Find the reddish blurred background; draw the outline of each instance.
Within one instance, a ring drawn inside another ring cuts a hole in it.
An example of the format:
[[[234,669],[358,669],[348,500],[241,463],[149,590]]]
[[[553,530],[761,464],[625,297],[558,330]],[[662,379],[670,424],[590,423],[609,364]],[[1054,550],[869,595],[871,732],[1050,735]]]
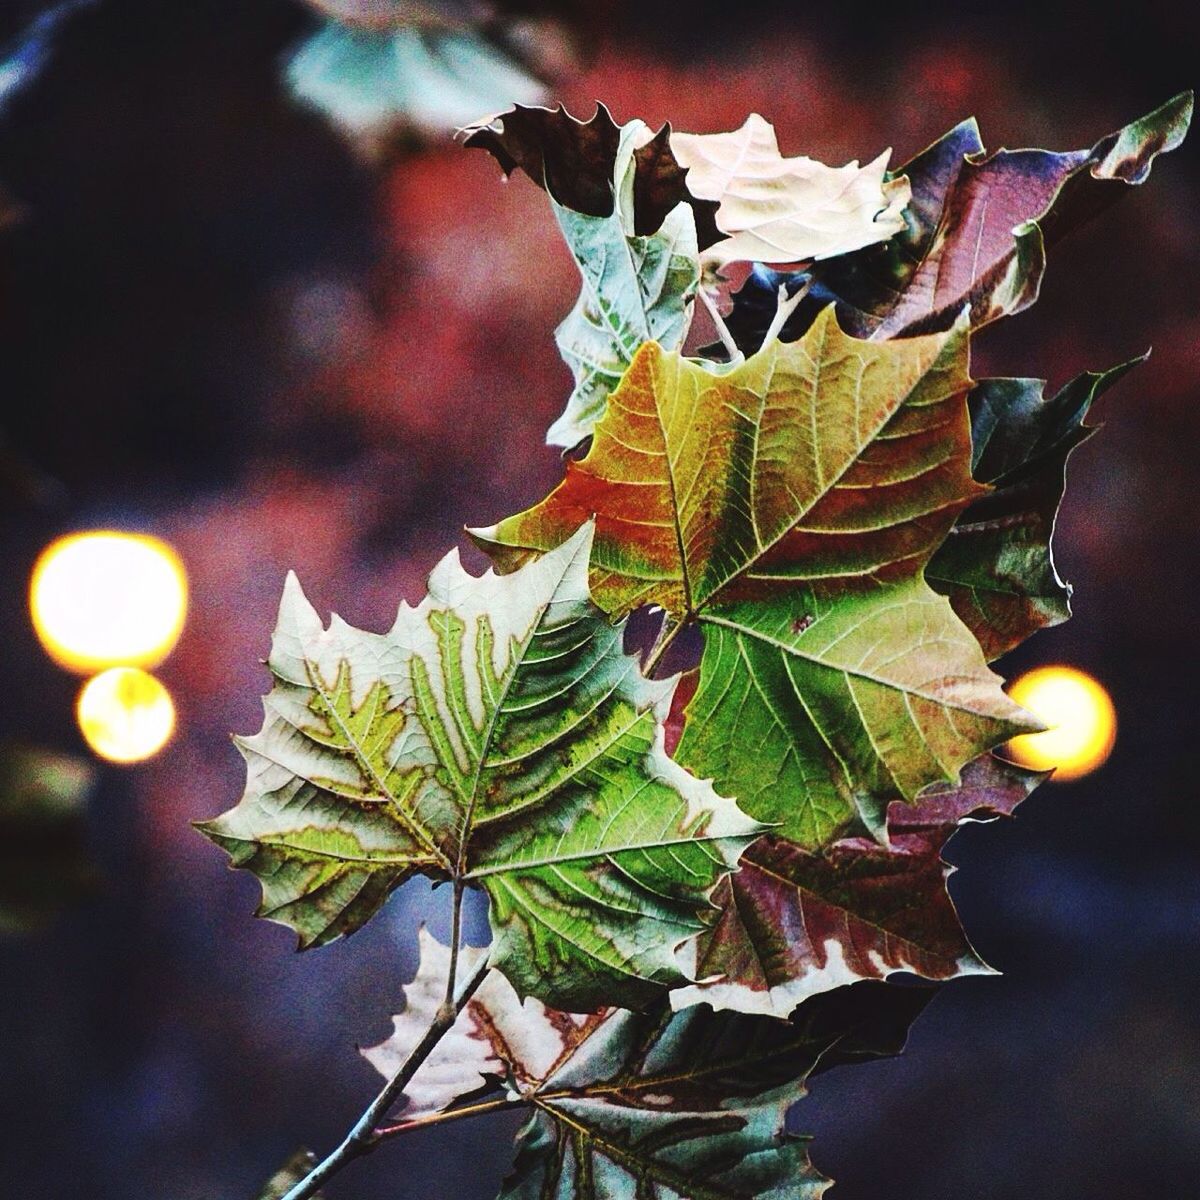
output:
[[[411,966],[419,915],[443,931],[445,899],[415,883],[351,942],[296,956],[289,931],[251,918],[257,887],[188,827],[236,800],[242,766],[227,733],[256,728],[265,653],[284,571],[296,568],[313,602],[367,628],[383,628],[467,523],[488,523],[542,496],[562,469],[541,440],[569,387],[551,335],[578,284],[542,192],[446,139],[408,148],[385,168],[363,162],[324,120],[288,100],[279,65],[313,18],[286,0],[103,0],[64,21],[41,75],[0,109],[0,180],[24,214],[0,235],[0,388],[6,449],[44,474],[34,496],[7,483],[0,529],[0,583],[7,683],[0,733],[79,750],[70,712],[77,683],[44,660],[24,615],[24,590],[35,554],[57,532],[100,524],[149,530],[175,543],[191,571],[193,608],[180,646],[161,671],[180,708],[177,740],[151,764],[103,771],[89,823],[106,886],[42,935],[0,942],[0,1194],[30,1200],[248,1197],[297,1144],[328,1148],[355,1116],[377,1083],[353,1047],[382,1037]],[[1110,765],[1081,783],[1041,789],[1013,823],[968,830],[954,842],[955,895],[981,952],[1006,974],[950,986],[923,1019],[903,1060],[832,1072],[796,1116],[842,1200],[1172,1199],[1193,1193],[1200,1174],[1200,1033],[1195,1003],[1200,947],[1200,817],[1194,782],[1200,337],[1200,176],[1195,142],[1157,164],[1150,183],[1054,251],[1040,305],[979,337],[973,373],[1047,376],[1053,384],[1154,347],[1154,356],[1101,404],[1105,431],[1075,457],[1057,545],[1060,570],[1078,586],[1075,621],[1038,638],[1003,668],[1066,660],[1095,673],[1114,693],[1122,728]],[[736,127],[754,109],[776,123],[784,150],[838,163],[892,146],[901,162],[971,112],[990,146],[1081,147],[1192,83],[1200,46],[1198,10],[1156,2],[1087,14],[1040,5],[926,5],[879,15],[847,6],[607,2],[588,15],[594,62],[560,94],[579,115],[602,98],[617,114],[704,132]],[[381,1151],[329,1189],[330,1198],[490,1197],[507,1165],[510,1120],[421,1135]],[[0,15],[0,37],[16,36],[40,5],[10,1]]]

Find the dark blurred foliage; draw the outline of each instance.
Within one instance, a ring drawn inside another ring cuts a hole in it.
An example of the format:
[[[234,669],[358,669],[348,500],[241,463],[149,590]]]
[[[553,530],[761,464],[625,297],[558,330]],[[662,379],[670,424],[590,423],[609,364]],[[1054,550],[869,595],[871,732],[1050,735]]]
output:
[[[299,1143],[331,1146],[376,1085],[354,1048],[382,1037],[411,963],[420,915],[444,935],[446,898],[417,883],[350,942],[295,956],[286,930],[250,918],[257,889],[188,828],[236,799],[242,768],[225,731],[254,729],[269,631],[285,568],[297,568],[315,604],[380,629],[467,523],[487,523],[540,497],[561,471],[540,440],[569,387],[550,335],[577,286],[542,193],[445,140],[372,174],[319,117],[290,105],[279,80],[282,57],[315,19],[286,0],[99,0],[64,19],[41,76],[0,107],[0,181],[23,215],[0,233],[0,423],[4,436],[0,590],[8,687],[0,733],[78,751],[69,711],[76,685],[41,657],[24,614],[24,590],[35,552],[59,530],[104,522],[154,530],[177,543],[192,572],[193,609],[181,646],[161,671],[180,705],[180,736],[153,764],[102,773],[90,820],[107,887],[43,935],[0,943],[0,1194],[30,1200],[192,1200],[247,1197]],[[1078,589],[1077,618],[1012,657],[1005,670],[1062,659],[1094,672],[1111,687],[1123,725],[1110,766],[1080,784],[1043,787],[1012,822],[966,830],[953,845],[955,895],[981,950],[1006,976],[951,985],[918,1025],[906,1057],[823,1076],[797,1117],[842,1200],[1071,1200],[1183,1198],[1200,1178],[1200,1032],[1194,999],[1200,950],[1200,813],[1194,801],[1195,710],[1200,318],[1200,174],[1195,142],[1158,164],[1148,184],[1054,252],[1040,305],[979,338],[974,373],[1047,375],[1053,384],[1155,347],[1154,355],[1101,404],[1106,429],[1072,461],[1058,560]],[[609,1],[587,9],[595,64],[562,95],[581,114],[602,97],[617,113],[702,131],[734,127],[753,109],[777,123],[785,150],[839,162],[893,145],[900,160],[973,111],[988,145],[1080,147],[1188,85],[1200,51],[1200,10],[1159,0],[1113,10],[935,3],[879,14],[850,6]],[[495,1120],[422,1135],[377,1153],[330,1189],[331,1198],[490,1197],[506,1167],[512,1122]],[[0,10],[0,37],[13,37],[42,6],[12,0]]]

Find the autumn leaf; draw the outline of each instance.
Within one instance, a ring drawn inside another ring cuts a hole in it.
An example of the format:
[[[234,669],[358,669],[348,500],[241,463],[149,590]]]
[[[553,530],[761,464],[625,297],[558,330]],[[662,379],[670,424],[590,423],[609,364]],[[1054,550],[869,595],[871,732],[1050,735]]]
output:
[[[806,157],[784,158],[780,153],[774,128],[758,114],[751,114],[739,130],[717,134],[672,133],[670,145],[679,163],[687,170],[687,188],[697,197],[718,203],[716,224],[725,237],[706,250],[705,257],[719,266],[736,260],[779,264],[828,258],[883,241],[905,228],[903,211],[909,199],[909,182],[903,177],[886,179],[887,150],[863,168],[855,161],[835,169]]]
[[[548,190],[557,221],[581,275],[583,286],[575,306],[556,331],[556,342],[576,381],[564,411],[547,432],[547,443],[569,449],[591,435],[613,391],[640,345],[652,340],[668,348],[679,348],[688,334],[699,276],[696,224],[681,170],[670,153],[667,126],[654,135],[641,120],[618,127],[602,105],[588,123],[575,120],[563,109],[519,108],[469,131],[465,144],[489,149],[508,173],[518,166]]]
[[[478,543],[506,570],[561,544],[594,514],[597,521],[590,582],[596,604],[617,617],[645,604],[657,604],[678,620],[701,614],[713,604],[792,591],[800,583],[909,575],[942,539],[960,510],[983,490],[971,479],[966,335],[963,331],[874,345],[843,334],[830,308],[797,344],[773,343],[728,372],[649,344],[641,348],[612,398],[586,458],[567,462],[565,480],[540,504],[491,528],[471,530]]]
[[[805,1094],[805,1081],[817,1068],[898,1053],[906,1030],[930,997],[914,988],[842,996],[836,1012],[826,1006],[800,1015],[795,1023],[718,1013],[699,1006],[678,1014],[610,1012],[586,1037],[566,1047],[549,1075],[522,1080],[519,1063],[513,1073],[513,1090],[533,1104],[534,1113],[519,1135],[515,1165],[500,1195],[508,1200],[586,1200],[595,1195],[640,1195],[649,1200],[762,1200],[817,1200],[831,1185],[809,1162],[807,1140],[786,1131],[788,1109]]]
[[[326,630],[292,577],[286,588],[269,663],[275,682],[260,733],[239,742],[248,763],[248,787],[238,807],[199,828],[260,879],[264,892],[260,913],[297,930],[302,947],[320,944],[359,928],[399,884],[416,872],[484,888],[496,937],[490,959],[517,987],[570,1010],[616,1001],[637,1006],[681,978],[674,958],[677,945],[703,928],[708,895],[760,827],[665,756],[662,729],[674,682],[649,682],[621,648],[622,628],[608,623],[587,597],[587,567],[591,527],[514,575],[470,577],[452,552],[432,572],[427,598],[416,608],[402,605],[392,630],[382,635],[355,630],[336,617]]]
[[[534,1111],[518,1137],[516,1162],[501,1197],[567,1200],[636,1194],[647,1199],[749,1200],[767,1195],[792,1200],[815,1200],[829,1185],[808,1162],[806,1140],[786,1133],[787,1109],[805,1093],[805,1080],[820,1068],[899,1052],[909,1026],[931,997],[927,990],[870,985],[842,993],[836,1007],[820,1001],[803,1007],[791,1022],[721,1013],[699,1006],[673,1015],[663,1003],[644,1015],[612,1008],[583,1019],[556,1013],[531,999],[522,1003],[505,980],[492,973],[465,1008],[450,1036],[463,1048],[461,1060],[446,1056],[445,1067],[463,1063],[457,1089],[461,1098],[478,1089],[480,1063],[501,1076],[506,1095]],[[426,938],[415,985],[432,994],[445,979],[444,955]],[[391,1047],[394,1057],[406,1057],[411,1047],[405,1039]],[[412,1083],[426,1090],[419,1071]]]
[[[572,117],[561,104],[552,109],[518,104],[509,111],[464,127],[464,146],[488,150],[508,177],[518,168],[560,206],[585,216],[606,217],[613,215],[616,201],[615,180],[619,186],[626,175],[617,172],[617,158],[623,130],[639,128],[633,155],[630,233],[643,238],[657,232],[669,214],[683,202],[692,209],[701,249],[722,237],[713,220],[717,204],[699,199],[686,185],[686,172],[672,152],[672,129],[666,123],[654,134],[639,120],[620,126],[601,103],[587,122]]]
[[[945,844],[963,822],[1010,814],[1044,777],[987,755],[965,767],[960,784],[941,784],[926,790],[912,807],[893,803],[888,818],[890,837],[887,846],[862,836],[840,839],[821,852],[810,852],[780,836],[764,836],[743,855],[739,871],[720,886],[716,896],[722,910],[719,920],[687,951],[695,954],[692,974],[706,982],[671,992],[671,1002],[678,1009],[699,1001],[723,1009],[785,1017],[811,996],[863,979],[880,979],[901,970],[939,981],[988,970],[966,938],[945,885],[951,871],[940,857]]]
[[[586,458],[568,463],[564,482],[541,505],[474,536],[506,568],[558,544],[595,513],[591,584],[597,604],[618,616],[644,604],[660,605],[673,621],[698,620],[706,638],[698,688],[676,758],[701,777],[712,778],[759,820],[782,823],[781,834],[811,849],[857,824],[882,838],[887,805],[939,780],[954,780],[961,765],[1031,725],[1026,715],[1005,696],[968,630],[922,579],[920,571],[964,507],[984,491],[971,477],[966,331],[876,344],[848,338],[828,309],[797,344],[773,344],[726,372],[647,345],[615,392]]]
[[[784,327],[783,340],[798,338],[829,302],[834,301],[844,328],[858,336],[881,340],[949,328],[968,304],[973,328],[1027,308],[1037,297],[1045,267],[1045,248],[1114,202],[1149,175],[1155,156],[1179,147],[1192,115],[1192,93],[1186,91],[1141,119],[1100,140],[1091,149],[1060,153],[1031,149],[985,153],[975,121],[965,121],[897,171],[912,184],[906,227],[889,241],[819,263],[802,275],[757,268],[734,298],[734,309],[726,324],[745,354],[757,350],[775,313],[778,287],[811,284],[811,290]]]
[[[1092,428],[1083,423],[1093,401],[1145,358],[1136,359],[1101,373],[1084,373],[1051,398],[1044,397],[1044,380],[994,379],[981,381],[969,397],[974,445],[974,475],[994,489],[973,502],[961,515],[928,566],[925,574],[933,587],[949,598],[955,611],[976,636],[989,660],[1006,653],[1039,629],[1061,623],[1070,616],[1070,587],[1059,578],[1050,545],[1057,511],[1064,492],[1066,461],[1072,450],[1091,435]]]

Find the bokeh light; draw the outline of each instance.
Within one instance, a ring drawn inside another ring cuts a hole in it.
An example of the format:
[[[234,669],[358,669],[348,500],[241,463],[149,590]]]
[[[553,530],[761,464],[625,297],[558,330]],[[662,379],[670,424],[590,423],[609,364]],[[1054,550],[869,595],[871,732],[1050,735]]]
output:
[[[1093,771],[1104,763],[1112,750],[1116,733],[1116,712],[1110,697],[1102,685],[1089,675],[1073,667],[1057,665],[1035,669],[1020,677],[1011,687],[1010,694],[1015,701],[1032,712],[1051,728],[1043,732],[1019,736],[1009,743],[1008,754],[1022,765],[1039,770],[1056,769],[1053,778],[1059,782],[1077,779]]]
[[[29,599],[33,625],[46,652],[63,667],[85,675],[116,665],[151,667],[162,661],[173,648],[185,622],[187,603],[187,575],[181,559],[168,544],[152,536],[112,531],[91,531],[68,535],[53,542],[39,556],[31,577]]]
[[[169,692],[159,679],[136,667],[116,667],[105,671],[88,681],[81,690],[76,708],[79,727],[90,748],[100,757],[116,763],[131,763],[150,758],[166,745],[175,727],[175,708]]]

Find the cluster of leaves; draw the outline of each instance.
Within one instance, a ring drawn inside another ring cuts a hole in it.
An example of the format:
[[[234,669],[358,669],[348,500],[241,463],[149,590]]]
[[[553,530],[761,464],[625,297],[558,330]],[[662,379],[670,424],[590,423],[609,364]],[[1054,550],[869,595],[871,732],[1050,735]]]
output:
[[[1035,721],[1010,701],[988,662],[1070,612],[1049,545],[1069,452],[1086,436],[1089,405],[1134,364],[1079,377],[1049,399],[1040,380],[970,378],[969,347],[977,329],[1036,298],[1048,243],[1146,177],[1155,154],[1180,144],[1192,112],[1186,95],[1079,153],[985,152],[970,121],[894,172],[883,157],[838,168],[780,154],[773,129],[758,115],[732,134],[696,135],[553,110],[519,108],[467,130],[467,140],[544,188],[582,278],[581,296],[556,335],[576,384],[547,441],[568,451],[562,483],[534,508],[471,533],[498,570],[472,577],[451,551],[430,576],[428,596],[380,635],[321,620],[289,578],[268,665],[275,678],[261,733],[241,741],[249,781],[240,805],[201,828],[263,883],[262,914],[293,927],[305,948],[354,931],[414,872],[487,892],[494,938],[487,954],[422,938],[422,964],[392,1038],[367,1056],[393,1077],[440,1020],[445,1037],[407,1083],[408,1122],[474,1110],[480,1093],[533,1108],[505,1194],[512,1197],[818,1197],[827,1185],[784,1129],[784,1115],[817,1065],[895,1051],[928,993],[879,981],[898,971],[937,981],[987,969],[970,946],[947,895],[942,849],[960,823],[1011,813],[1039,780],[991,753]],[[643,662],[624,649],[628,616],[647,607],[662,614],[659,640]],[[698,303],[722,337],[713,348],[685,352]],[[703,647],[682,681],[655,672],[687,642]],[[473,978],[454,1024],[443,1019],[456,967]],[[727,298],[727,268],[752,263],[744,286]]]
[[[320,27],[298,46],[287,65],[287,83],[296,99],[324,114],[368,157],[381,157],[414,135],[445,135],[486,111],[497,111],[514,102],[533,104],[545,99],[549,85],[576,67],[576,52],[572,33],[559,22],[523,11],[520,3],[495,6],[471,0],[306,0],[322,19]]]

